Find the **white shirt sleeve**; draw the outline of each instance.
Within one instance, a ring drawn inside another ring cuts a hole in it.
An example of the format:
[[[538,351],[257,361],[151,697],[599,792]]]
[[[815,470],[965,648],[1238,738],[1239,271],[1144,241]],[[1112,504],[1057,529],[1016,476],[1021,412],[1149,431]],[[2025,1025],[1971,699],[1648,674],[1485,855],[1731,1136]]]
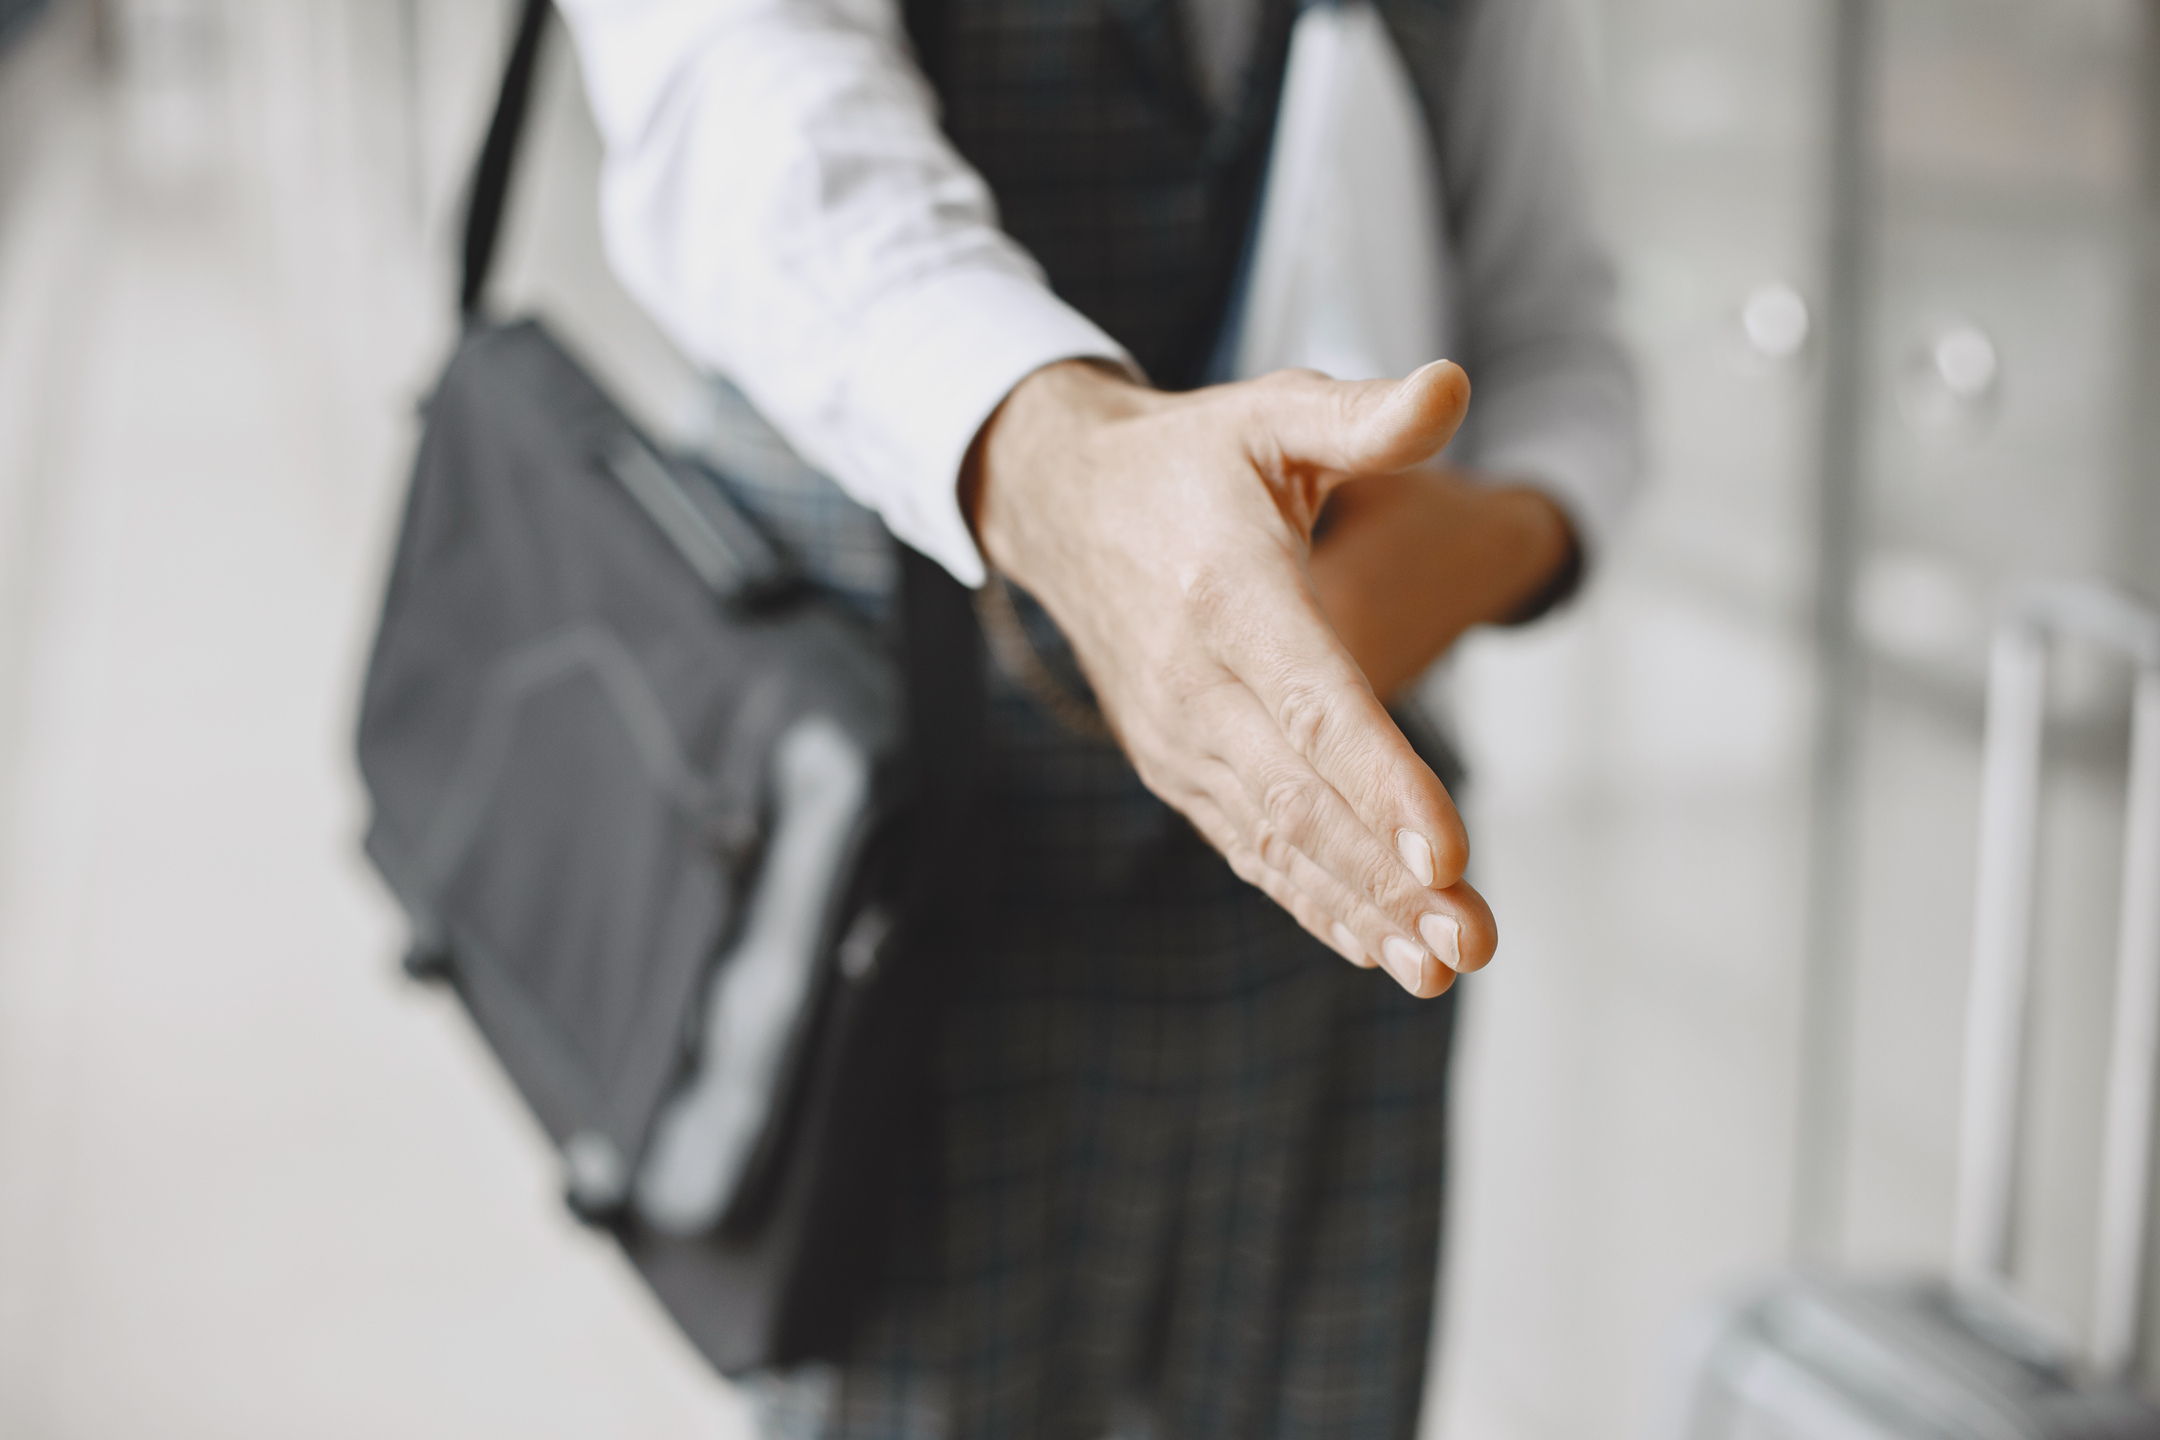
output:
[[[1592,186],[1584,158],[1586,69],[1565,6],[1554,0],[1482,0],[1466,37],[1440,131],[1458,338],[1475,393],[1458,456],[1496,477],[1525,479],[1546,488],[1569,513],[1587,558],[1606,550],[1638,483],[1642,450],[1634,368],[1614,325],[1614,269],[1594,222]]]
[[[892,0],[562,0],[607,152],[600,207],[608,252],[617,275],[692,360],[729,376],[803,458],[883,517],[893,531],[971,586],[983,583],[984,564],[958,506],[956,479],[981,424],[1019,381],[1043,365],[1074,356],[1132,362],[1104,331],[1052,295],[1035,261],[1000,229],[990,190],[938,130],[935,96],[914,65]]]

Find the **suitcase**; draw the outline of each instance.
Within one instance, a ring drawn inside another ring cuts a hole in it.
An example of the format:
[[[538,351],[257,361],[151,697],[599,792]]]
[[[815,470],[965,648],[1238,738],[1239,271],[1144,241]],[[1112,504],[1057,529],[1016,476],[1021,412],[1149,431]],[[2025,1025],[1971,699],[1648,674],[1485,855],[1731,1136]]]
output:
[[[2135,1390],[2150,1212],[2155,1086],[2160,1077],[2160,609],[2093,584],[2048,583],[2018,591],[1994,643],[1988,694],[1973,972],[1963,1079],[1952,1273],[1946,1278],[1862,1278],[1817,1273],[1777,1278],[1731,1299],[1696,1327],[1682,1365],[1681,1399],[1670,1433],[1685,1440],[2160,1440],[2160,1411]],[[2137,666],[2118,973],[2097,1239],[2099,1275],[2089,1354],[2015,1298],[2008,1287],[2024,1015],[2030,952],[2048,643],[2071,636],[2125,653]]]

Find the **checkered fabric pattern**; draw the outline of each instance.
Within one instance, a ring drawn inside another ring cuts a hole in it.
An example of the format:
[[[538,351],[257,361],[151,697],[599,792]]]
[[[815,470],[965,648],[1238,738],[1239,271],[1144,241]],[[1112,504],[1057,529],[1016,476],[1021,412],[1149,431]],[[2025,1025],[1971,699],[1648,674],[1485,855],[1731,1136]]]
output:
[[[846,1364],[755,1378],[748,1392],[773,1440],[1259,1440],[1408,1440],[1420,1401],[1437,1258],[1452,999],[1417,1003],[1381,974],[1348,967],[1232,874],[1175,814],[1146,792],[1119,751],[1063,731],[1015,681],[992,672],[990,720],[995,872],[982,880],[991,911],[979,947],[954,974],[938,1049],[940,1151],[900,1196],[891,1272]],[[710,457],[734,494],[833,588],[874,614],[887,604],[891,545],[877,519],[793,459],[733,391],[721,392],[725,415]],[[1075,674],[1048,619],[1022,597],[1028,624],[1058,670]]]
[[[939,68],[944,130],[962,155],[985,177],[997,198],[1001,226],[1037,257],[1057,293],[1119,339],[1157,384],[1187,389],[1202,380],[1234,277],[1265,158],[1297,0],[1256,0],[1258,32],[1236,100],[1218,113],[1201,98],[1179,0],[928,0],[941,25],[925,47]]]
[[[773,1440],[1410,1440],[1421,1400],[1440,1236],[1446,1081],[1454,1001],[1414,1002],[1381,973],[1349,967],[1231,873],[1176,814],[1146,792],[1120,751],[1064,731],[1013,679],[992,672],[989,761],[996,871],[981,880],[989,911],[978,948],[953,974],[938,1044],[939,1144],[899,1196],[890,1274],[842,1363],[753,1378],[747,1392]],[[1251,82],[1230,112],[1212,116],[1198,97],[1175,0],[942,0],[938,55],[947,132],[998,194],[1002,223],[1038,257],[1057,291],[1122,341],[1161,384],[1195,384],[1206,369],[1249,213],[1250,169],[1267,142],[1292,0],[1263,0]],[[884,610],[895,579],[890,544],[878,520],[800,462],[737,393],[722,386],[710,459],[729,487],[826,584],[873,614]],[[1078,686],[1078,671],[1050,620],[1022,595],[1020,612],[1050,668]],[[1386,0],[1430,28],[1454,0]]]

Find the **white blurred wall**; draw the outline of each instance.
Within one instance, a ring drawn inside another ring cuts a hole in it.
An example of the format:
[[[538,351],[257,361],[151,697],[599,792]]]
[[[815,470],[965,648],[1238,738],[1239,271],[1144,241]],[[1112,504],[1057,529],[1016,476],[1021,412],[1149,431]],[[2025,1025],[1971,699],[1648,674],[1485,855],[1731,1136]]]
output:
[[[356,850],[362,811],[348,755],[357,681],[420,392],[451,333],[441,252],[456,172],[485,89],[469,81],[500,41],[491,9],[429,5],[419,47],[402,45],[395,5],[148,0],[111,9],[100,36],[77,5],[0,69],[6,188],[0,195],[0,965],[0,1435],[36,1440],[142,1437],[740,1437],[740,1409],[600,1244],[562,1211],[550,1158],[480,1047],[443,999],[393,978],[401,927]]]
[[[1660,1345],[1685,1299],[1787,1258],[1805,1235],[1816,1257],[1872,1267],[1940,1269],[1946,1264],[1974,864],[1981,678],[1991,606],[2004,583],[2029,574],[2081,575],[2160,589],[2160,465],[2153,448],[2160,152],[2160,12],[2143,0],[1873,0],[1867,62],[1876,110],[1865,132],[1875,171],[1858,218],[1864,255],[1855,551],[1818,554],[1833,6],[1817,0],[1584,0],[1598,83],[1600,169],[1648,388],[1655,484],[1593,601],[1542,635],[1481,640],[1459,661],[1459,692],[1480,775],[1471,822],[1509,930],[1501,968],[1478,984],[1445,1398],[1467,1435],[1641,1434],[1656,1412]],[[2082,1337],[2091,1303],[2101,1080],[2112,1000],[2126,700],[2121,672],[2075,652],[2059,666],[2017,1259],[2026,1293]],[[1829,557],[1850,565],[1857,676],[1838,701],[1854,728],[1851,825],[1817,889],[1807,882],[1815,574]],[[1828,906],[1853,995],[1827,1053],[1803,1054],[1798,1013],[1810,976],[1805,929]],[[1843,1090],[1826,1134],[1806,1141],[1796,1124],[1804,1100]],[[1782,357],[1786,286],[1808,305],[1811,333]]]

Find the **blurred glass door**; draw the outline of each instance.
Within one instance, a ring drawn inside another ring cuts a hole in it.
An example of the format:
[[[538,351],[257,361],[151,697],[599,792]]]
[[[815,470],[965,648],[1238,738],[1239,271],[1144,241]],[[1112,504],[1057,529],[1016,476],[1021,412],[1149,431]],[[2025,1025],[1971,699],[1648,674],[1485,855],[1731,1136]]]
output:
[[[2143,0],[1880,0],[1873,6],[1865,394],[1851,622],[1864,685],[1847,699],[1855,732],[1853,852],[1842,883],[1851,907],[1851,1126],[1844,1155],[1844,1251],[1855,1261],[1942,1266],[1948,1253],[1956,1101],[1971,933],[1983,672],[1993,606],[2007,583],[2037,574],[2102,578],[2147,588],[2160,573],[2160,509],[2155,509],[2152,243],[2155,7]],[[2070,653],[2058,664],[2028,1082],[2019,1250],[2033,1298],[2082,1332],[2090,1308],[2100,1106],[2112,989],[2127,702],[2126,679],[2098,657]]]
[[[1454,691],[1474,776],[1466,799],[1479,877],[1503,924],[1499,961],[1463,984],[1466,1026],[1438,1405],[1440,1435],[1493,1440],[1644,1434],[1655,1424],[1674,1319],[1733,1277],[1779,1263],[1786,1252],[1793,1148],[1810,754],[1811,642],[1829,78],[1826,0],[1593,0],[1580,6],[1591,64],[1593,169],[1621,274],[1622,320],[1641,364],[1650,466],[1642,502],[1580,607],[1528,631],[1475,637],[1457,658]]]
[[[1798,1238],[1853,1264],[1944,1265],[1972,904],[1981,680],[1992,597],[2021,574],[2085,574],[2160,588],[2160,289],[2154,0],[1583,0],[1596,84],[1595,160],[1622,269],[1625,323],[1642,359],[1653,460],[1645,503],[1584,606],[1555,625],[1466,646],[1456,686],[1477,780],[1469,800],[1483,878],[1507,927],[1501,962],[1467,985],[1469,1030],[1440,1410],[1443,1434],[1532,1437],[1639,1432],[1652,1422],[1674,1319],[1729,1278],[1784,1262]],[[2080,1324],[2089,1308],[2097,1118],[2111,967],[2124,701],[2120,675],[2073,655],[2061,668],[2032,1058],[2022,1250],[2034,1298]],[[1827,817],[1815,878],[1804,837]],[[1804,1019],[1830,986],[1821,1034]]]

